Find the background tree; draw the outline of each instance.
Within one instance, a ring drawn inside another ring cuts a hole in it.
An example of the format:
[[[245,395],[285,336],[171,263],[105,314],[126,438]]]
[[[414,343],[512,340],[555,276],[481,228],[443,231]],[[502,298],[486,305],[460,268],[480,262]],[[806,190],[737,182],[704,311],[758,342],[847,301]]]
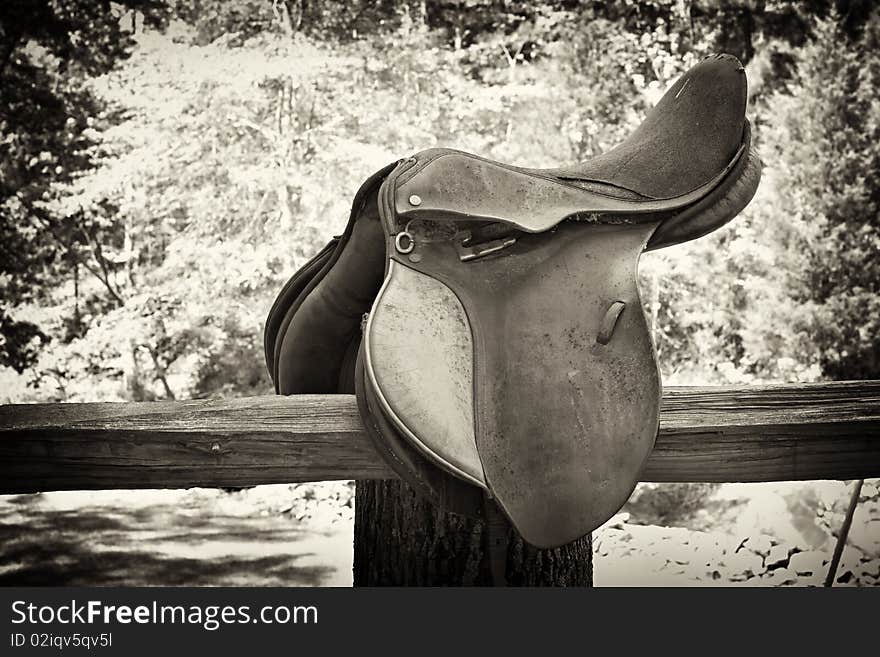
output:
[[[809,256],[797,299],[813,306],[814,313],[805,324],[818,351],[823,374],[834,379],[872,379],[880,374],[880,251],[880,55],[878,21],[866,23],[859,31],[852,28],[838,15],[818,22],[814,37],[804,46],[788,93],[777,93],[771,104],[780,117],[773,145],[786,171],[784,191],[795,214],[811,225],[804,233]]]
[[[34,363],[40,346],[50,338],[36,322],[16,318],[16,305],[41,301],[41,293],[60,276],[72,273],[77,284],[80,267],[95,267],[96,275],[103,278],[111,294],[107,260],[99,248],[109,223],[84,212],[59,214],[49,204],[58,197],[58,189],[94,167],[101,153],[99,129],[113,123],[114,113],[84,85],[89,78],[106,72],[128,56],[132,46],[131,31],[121,25],[122,11],[137,11],[154,25],[161,25],[164,13],[154,0],[128,0],[116,4],[71,0],[64,2],[11,0],[0,7],[0,127],[3,137],[0,147],[0,231],[3,302],[0,308],[0,363],[21,372]],[[72,335],[81,330],[78,300],[74,315],[63,328]],[[85,251],[90,251],[90,263],[82,260]]]

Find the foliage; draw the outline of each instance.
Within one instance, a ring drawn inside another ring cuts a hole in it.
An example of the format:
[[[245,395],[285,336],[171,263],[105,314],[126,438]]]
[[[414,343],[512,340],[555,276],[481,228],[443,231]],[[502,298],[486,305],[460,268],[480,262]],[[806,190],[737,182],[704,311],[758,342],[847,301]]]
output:
[[[0,365],[10,366],[21,372],[35,361],[39,343],[48,341],[45,333],[31,322],[15,318],[14,305],[37,301],[43,289],[52,286],[59,275],[79,261],[71,254],[97,227],[89,222],[53,213],[44,203],[54,195],[54,186],[65,184],[92,168],[100,154],[100,131],[112,117],[103,110],[101,101],[82,85],[85,78],[106,72],[127,56],[132,43],[130,31],[121,25],[121,10],[142,12],[156,27],[162,23],[162,13],[154,0],[125,0],[111,8],[85,0],[47,1],[10,0],[0,5],[0,135],[0,242],[3,246],[0,262],[0,283],[3,293],[0,315],[3,339],[0,343]]]
[[[652,524],[672,526],[687,522],[695,512],[705,508],[712,494],[719,488],[720,484],[708,483],[640,483],[624,507],[624,511],[630,513],[630,521],[634,524]]]
[[[784,192],[790,197],[792,211],[812,224],[808,239],[809,257],[800,297],[816,306],[808,326],[817,347],[823,371],[833,378],[875,379],[880,373],[880,264],[876,255],[880,252],[880,84],[880,26],[876,20],[851,42],[837,19],[831,18],[818,23],[815,37],[803,50],[790,95],[778,95],[774,102],[783,134],[774,145],[787,170]]]
[[[456,147],[529,166],[552,166],[602,153],[624,137],[681,71],[718,48],[738,54],[748,65],[755,142],[767,166],[758,196],[740,218],[704,239],[643,257],[644,298],[667,383],[809,380],[822,376],[875,376],[877,352],[877,290],[878,112],[877,17],[866,3],[823,0],[799,3],[730,0],[572,1],[455,0],[359,2],[328,0],[172,0],[130,0],[105,7],[81,0],[10,1],[0,6],[0,199],[3,303],[0,307],[0,363],[23,374],[2,373],[5,399],[158,399],[250,394],[269,391],[261,354],[262,321],[282,282],[344,225],[352,192],[367,175],[403,155],[435,145]]]

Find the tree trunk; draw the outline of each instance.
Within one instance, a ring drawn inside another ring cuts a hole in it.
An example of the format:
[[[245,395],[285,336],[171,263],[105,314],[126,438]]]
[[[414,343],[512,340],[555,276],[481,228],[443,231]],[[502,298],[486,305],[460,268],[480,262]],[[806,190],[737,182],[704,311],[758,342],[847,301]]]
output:
[[[356,485],[354,544],[354,586],[439,586],[491,586],[498,583],[487,553],[487,534],[484,522],[440,512],[401,481],[358,481]],[[526,544],[510,527],[504,578],[509,586],[592,586],[592,547],[589,535],[563,547],[551,550],[541,550]]]

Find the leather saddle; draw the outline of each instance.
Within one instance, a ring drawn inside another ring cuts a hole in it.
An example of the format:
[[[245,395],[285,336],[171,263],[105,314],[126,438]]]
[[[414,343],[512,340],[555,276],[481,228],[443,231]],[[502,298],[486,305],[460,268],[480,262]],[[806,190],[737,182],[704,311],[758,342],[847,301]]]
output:
[[[515,167],[456,150],[433,148],[389,165],[369,178],[356,194],[347,228],[287,282],[270,311],[265,330],[266,361],[278,394],[355,392],[364,424],[377,449],[399,476],[448,511],[480,516],[485,499],[492,497],[526,541],[543,549],[569,543],[598,527],[626,502],[637,481],[657,435],[661,384],[652,340],[639,297],[637,270],[639,254],[706,235],[735,217],[755,195],[762,163],[750,147],[745,70],[735,57],[720,55],[707,58],[680,77],[627,140],[601,156],[571,167],[544,170]]]

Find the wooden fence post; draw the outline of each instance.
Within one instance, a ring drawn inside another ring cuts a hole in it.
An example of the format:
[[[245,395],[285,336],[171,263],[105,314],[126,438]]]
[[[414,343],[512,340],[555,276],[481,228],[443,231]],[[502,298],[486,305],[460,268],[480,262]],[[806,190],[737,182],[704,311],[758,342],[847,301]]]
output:
[[[403,481],[358,481],[356,489],[354,546],[354,586],[361,586],[488,586],[496,584],[487,550],[487,532],[483,522],[440,512],[418,496]],[[592,549],[590,536],[553,550],[540,550],[527,544],[510,527],[508,539],[505,579],[510,586],[592,586]]]

